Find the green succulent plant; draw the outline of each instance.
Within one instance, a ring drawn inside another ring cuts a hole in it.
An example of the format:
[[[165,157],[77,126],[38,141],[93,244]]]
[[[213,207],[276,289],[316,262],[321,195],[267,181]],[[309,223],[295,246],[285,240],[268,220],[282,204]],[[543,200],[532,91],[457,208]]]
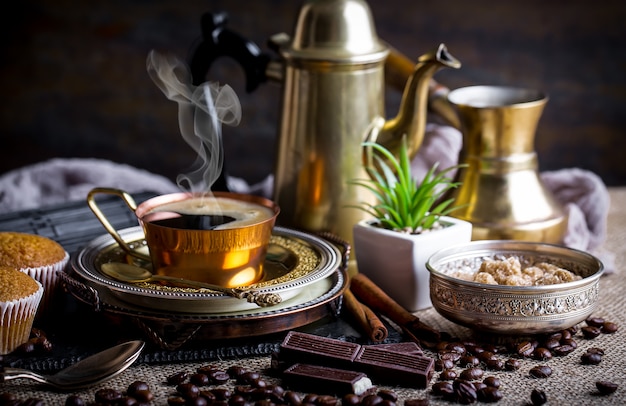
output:
[[[443,195],[449,190],[460,186],[460,182],[456,182],[447,174],[466,165],[457,165],[438,171],[439,162],[432,166],[420,182],[412,176],[410,161],[405,139],[403,137],[398,158],[382,145],[374,142],[366,142],[362,144],[365,148],[371,148],[373,161],[365,167],[370,179],[353,179],[349,183],[367,188],[373,193],[376,199],[375,204],[365,202],[353,207],[357,207],[373,216],[378,222],[380,227],[401,232],[417,234],[438,226],[440,217],[448,215],[462,206],[453,206],[454,198],[440,201]]]

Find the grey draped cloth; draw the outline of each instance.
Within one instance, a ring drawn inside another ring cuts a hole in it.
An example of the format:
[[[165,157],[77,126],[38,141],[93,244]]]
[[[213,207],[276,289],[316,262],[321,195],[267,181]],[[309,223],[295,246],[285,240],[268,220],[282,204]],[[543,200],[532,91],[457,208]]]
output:
[[[169,179],[128,165],[99,159],[62,159],[58,158],[13,170],[0,176],[0,213],[37,208],[65,202],[84,200],[93,187],[114,187],[132,194],[147,191],[159,194],[178,192],[180,188]],[[610,205],[608,190],[600,178],[592,172],[578,168],[570,168],[553,171],[540,172],[540,176],[545,185],[562,204],[569,216],[568,227],[563,244],[569,247],[587,251],[597,256],[604,264],[607,274],[615,270],[613,254],[602,250],[602,245],[606,238],[608,213]],[[456,165],[462,142],[462,134],[452,127],[429,124],[421,147],[412,163],[414,175],[419,180],[436,161],[441,169]],[[273,179],[271,174],[259,184],[250,185],[240,178],[228,177],[228,186],[233,192],[252,193],[271,197]]]

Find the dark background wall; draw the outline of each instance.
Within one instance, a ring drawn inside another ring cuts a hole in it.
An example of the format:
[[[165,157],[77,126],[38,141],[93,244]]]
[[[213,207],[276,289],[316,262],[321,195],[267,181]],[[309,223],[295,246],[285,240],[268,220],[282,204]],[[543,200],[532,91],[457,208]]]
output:
[[[230,13],[230,27],[255,40],[264,51],[268,36],[280,32],[292,33],[300,2],[289,0],[222,0],[184,1],[162,0],[58,1],[32,0],[14,3],[15,11],[1,13],[0,82],[3,98],[0,108],[0,172],[55,157],[97,157],[129,164],[173,178],[188,168],[195,156],[179,135],[176,104],[166,99],[146,74],[145,60],[150,49],[171,52],[186,60],[194,41],[200,36],[200,16],[211,9]],[[540,88],[551,97],[537,130],[536,145],[542,171],[577,166],[598,173],[608,185],[626,185],[626,74],[626,3],[621,0],[524,1],[450,0],[426,1],[370,0],[379,36],[413,59],[443,41],[464,66],[459,70],[443,70],[435,78],[451,88],[477,84],[507,85]],[[232,61],[222,60],[208,78],[231,84],[239,96],[243,107],[243,121],[238,128],[224,128],[226,155],[229,173],[255,183],[272,170],[281,86],[268,83],[252,94],[245,94],[243,75]],[[400,93],[389,90],[390,115]]]

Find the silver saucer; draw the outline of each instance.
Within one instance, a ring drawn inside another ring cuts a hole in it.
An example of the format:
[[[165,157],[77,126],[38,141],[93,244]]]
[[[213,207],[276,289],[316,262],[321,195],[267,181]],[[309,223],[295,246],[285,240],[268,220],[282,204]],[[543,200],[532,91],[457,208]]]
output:
[[[100,272],[99,268],[102,263],[109,261],[124,261],[126,255],[110,235],[106,234],[91,241],[71,259],[72,268],[81,280],[105,297],[114,297],[131,305],[153,310],[174,313],[220,314],[245,311],[259,308],[255,304],[214,291],[185,288],[164,287],[159,285],[123,283],[112,279]],[[263,280],[253,286],[257,291],[278,293],[286,303],[295,301],[305,288],[327,277],[339,269],[342,259],[337,247],[325,240],[314,235],[280,227],[276,227],[273,232],[272,242],[277,250],[267,250],[274,255],[268,255],[266,267],[268,271]],[[120,236],[131,245],[142,246],[144,237],[141,226],[120,230]]]

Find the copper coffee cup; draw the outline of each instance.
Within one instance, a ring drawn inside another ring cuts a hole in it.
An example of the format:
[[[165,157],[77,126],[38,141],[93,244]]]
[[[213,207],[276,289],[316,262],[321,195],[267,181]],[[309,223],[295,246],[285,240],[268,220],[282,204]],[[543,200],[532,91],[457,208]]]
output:
[[[130,255],[151,260],[154,274],[170,276],[203,282],[226,287],[241,287],[257,283],[263,276],[263,264],[276,218],[280,211],[279,206],[270,200],[258,196],[226,192],[214,192],[210,194],[177,193],[157,196],[137,205],[132,197],[124,191],[108,188],[95,188],[89,194],[87,200],[90,207],[99,220],[119,245]],[[120,197],[135,214],[144,231],[146,241],[150,254],[148,258],[129,247],[99,208],[94,197],[100,194],[112,194]],[[225,215],[230,221],[220,220]]]

